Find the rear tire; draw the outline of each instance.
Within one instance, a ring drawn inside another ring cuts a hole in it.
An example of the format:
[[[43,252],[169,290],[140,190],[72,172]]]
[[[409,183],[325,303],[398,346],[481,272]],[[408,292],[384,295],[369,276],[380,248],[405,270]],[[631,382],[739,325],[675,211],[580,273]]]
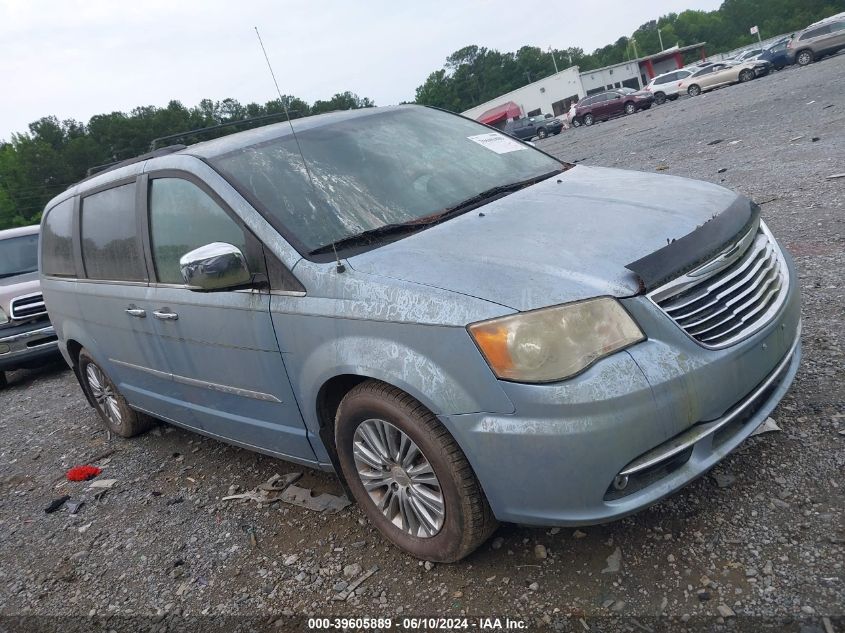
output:
[[[800,66],[806,66],[814,61],[814,56],[812,50],[806,49],[799,52],[796,56],[796,63]]]
[[[625,104],[624,110],[627,115],[635,114],[636,110],[636,106],[633,102],[629,102]]]
[[[585,126],[589,126],[593,125],[594,121],[594,118],[592,114],[588,114],[583,117],[583,123]]]
[[[571,123],[573,127],[575,127],[576,128],[581,126],[582,124],[580,119],[574,118]]]
[[[667,99],[665,93],[661,92],[657,92],[654,96],[654,103],[657,105],[661,105],[665,103]]]
[[[7,386],[7,379],[4,371],[0,371],[0,389],[1,389]]]
[[[153,423],[152,419],[131,409],[112,381],[86,350],[82,349],[79,354],[78,364],[79,372],[85,389],[102,421],[108,430],[122,437],[129,438],[140,434],[152,427]]]
[[[398,547],[418,558],[436,562],[455,562],[470,554],[490,536],[497,526],[480,484],[459,446],[431,412],[403,391],[379,381],[368,380],[354,387],[343,399],[336,415],[335,436],[337,454],[344,477],[353,495],[373,525]]]
[[[697,96],[701,94],[701,88],[696,84],[690,85],[687,91],[689,96],[693,97]]]

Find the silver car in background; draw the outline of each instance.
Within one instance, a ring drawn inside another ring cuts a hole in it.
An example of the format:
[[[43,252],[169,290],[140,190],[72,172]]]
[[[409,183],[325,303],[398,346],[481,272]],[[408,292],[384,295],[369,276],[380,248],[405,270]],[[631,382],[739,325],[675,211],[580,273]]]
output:
[[[416,105],[340,112],[259,128],[187,147],[171,147],[127,162],[72,187],[49,203],[42,218],[41,283],[63,353],[108,429],[127,437],[144,431],[153,417],[280,458],[338,473],[374,525],[394,544],[427,561],[455,561],[474,551],[502,521],[539,525],[583,525],[615,520],[653,504],[706,472],[737,446],[770,414],[793,380],[800,358],[800,297],[793,263],[766,226],[755,203],[719,186],[682,178],[569,164],[466,118]]]
[[[57,338],[48,317],[40,289],[38,274],[38,255],[39,225],[0,230],[0,388],[6,385],[6,372],[24,368],[35,368],[58,357]]]

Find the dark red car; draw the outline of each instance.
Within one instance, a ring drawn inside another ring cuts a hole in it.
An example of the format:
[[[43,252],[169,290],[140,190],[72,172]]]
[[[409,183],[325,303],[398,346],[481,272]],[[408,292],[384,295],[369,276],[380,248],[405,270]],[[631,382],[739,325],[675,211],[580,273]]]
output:
[[[624,88],[617,90],[613,90],[592,95],[583,99],[577,104],[573,121],[574,126],[584,125],[589,126],[598,121],[604,121],[617,116],[636,113],[636,111],[650,108],[654,100],[653,94],[647,92]]]

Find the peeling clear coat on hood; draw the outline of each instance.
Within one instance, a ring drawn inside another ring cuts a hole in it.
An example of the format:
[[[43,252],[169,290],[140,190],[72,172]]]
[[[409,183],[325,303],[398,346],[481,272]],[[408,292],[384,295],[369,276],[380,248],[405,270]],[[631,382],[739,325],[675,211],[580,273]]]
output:
[[[412,282],[476,297],[522,311],[603,295],[622,297],[638,294],[638,278],[624,266],[687,234],[735,202],[738,194],[713,184],[678,177],[605,168],[577,166],[564,173],[500,199],[444,223],[348,259],[349,265],[357,271]]]

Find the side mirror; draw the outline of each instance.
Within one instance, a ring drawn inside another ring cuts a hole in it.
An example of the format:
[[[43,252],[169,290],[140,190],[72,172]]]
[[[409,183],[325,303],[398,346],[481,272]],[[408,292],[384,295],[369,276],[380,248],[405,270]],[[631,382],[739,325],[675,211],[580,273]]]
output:
[[[190,289],[200,291],[208,291],[233,289],[250,285],[252,281],[252,276],[248,268],[245,257],[239,248],[227,243],[215,242],[195,249],[187,253],[180,258],[180,269],[183,280]]]

